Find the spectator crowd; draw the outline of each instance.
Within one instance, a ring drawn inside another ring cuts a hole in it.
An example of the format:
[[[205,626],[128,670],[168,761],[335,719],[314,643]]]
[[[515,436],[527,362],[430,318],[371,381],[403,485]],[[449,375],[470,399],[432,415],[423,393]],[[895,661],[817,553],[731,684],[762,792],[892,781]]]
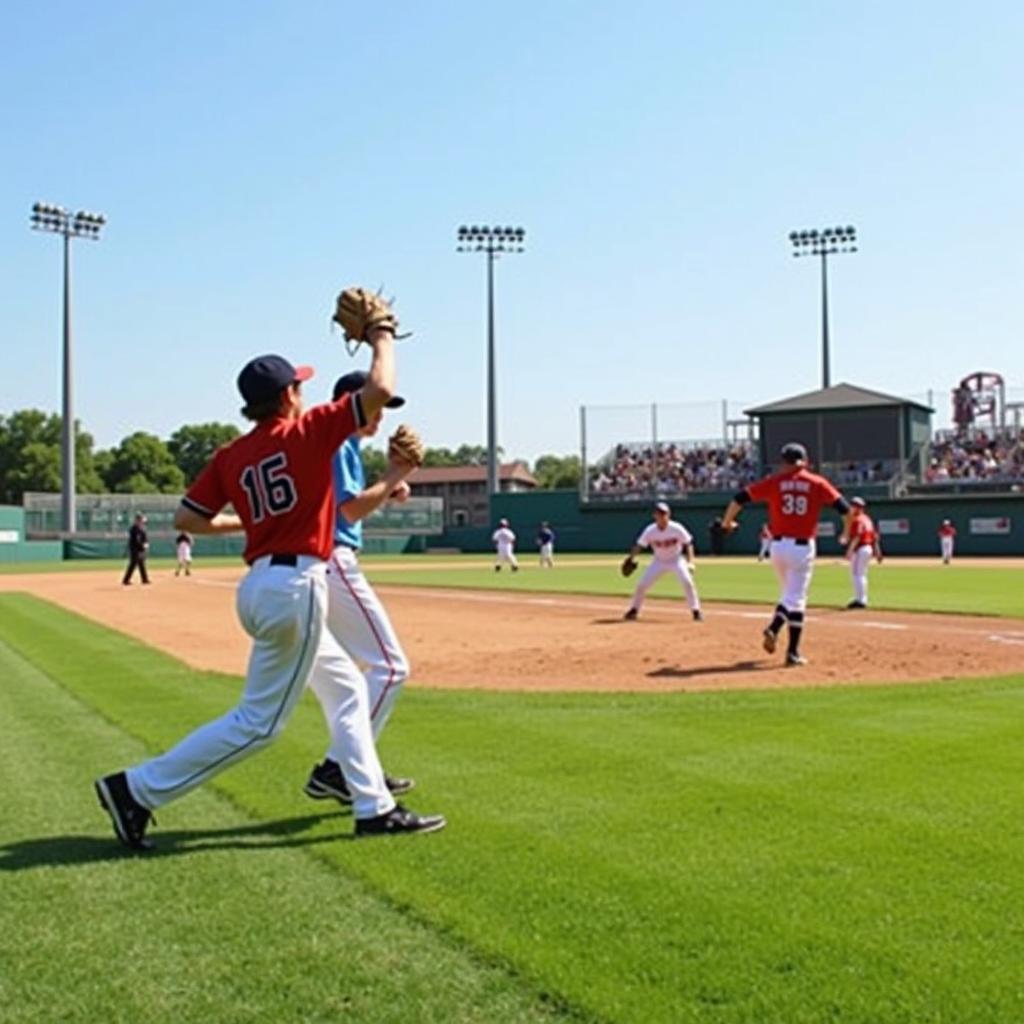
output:
[[[651,495],[671,496],[693,490],[735,490],[757,479],[760,474],[756,449],[751,442],[739,442],[729,446],[716,446],[712,444],[683,445],[676,443],[668,443],[657,447],[619,444],[602,466],[598,467],[591,477],[591,493],[612,496]]]
[[[962,481],[1024,481],[1024,430],[1020,434],[1006,433],[1000,436],[991,436],[982,430],[964,435],[943,435],[932,441],[924,477],[925,483],[940,483],[951,480]]]

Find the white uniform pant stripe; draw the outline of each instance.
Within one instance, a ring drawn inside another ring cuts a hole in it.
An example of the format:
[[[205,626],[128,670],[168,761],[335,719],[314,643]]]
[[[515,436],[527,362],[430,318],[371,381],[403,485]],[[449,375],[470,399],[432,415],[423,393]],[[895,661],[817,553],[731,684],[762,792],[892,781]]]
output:
[[[672,573],[678,578],[684,590],[689,608],[693,610],[700,610],[699,598],[692,577],[686,564],[682,558],[678,558],[671,561],[663,561],[655,558],[651,561],[637,585],[632,602],[632,607],[639,611],[643,604],[646,594],[660,576],[666,573]]]
[[[168,752],[127,771],[129,788],[138,801],[152,810],[187,793],[221,771],[270,743],[284,726],[301,696],[322,637],[327,607],[324,563],[310,559],[310,564],[303,568],[261,566],[252,568],[239,586],[236,603],[239,619],[253,641],[241,702],[226,714],[194,731]]]

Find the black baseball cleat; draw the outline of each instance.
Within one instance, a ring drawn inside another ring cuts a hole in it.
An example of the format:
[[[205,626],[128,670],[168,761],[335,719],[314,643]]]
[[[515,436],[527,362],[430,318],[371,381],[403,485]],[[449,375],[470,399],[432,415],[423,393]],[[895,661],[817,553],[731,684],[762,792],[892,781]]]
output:
[[[391,811],[374,817],[355,820],[355,838],[362,838],[378,836],[436,832],[444,828],[447,820],[441,815],[419,815],[405,808],[399,803]]]
[[[698,622],[702,622],[704,621],[702,613],[699,609],[692,611],[692,615],[693,621]]]
[[[137,802],[130,792],[124,771],[95,780],[95,788],[100,804],[109,813],[117,837],[126,846],[133,850],[144,851],[152,848],[153,844],[145,835],[146,829],[152,818],[152,812]]]
[[[354,800],[339,765],[331,759],[326,759],[314,767],[304,787],[304,793],[314,799],[324,799],[333,798],[345,805],[350,805]],[[390,792],[394,795],[404,794],[414,788],[415,782],[412,778],[395,777],[385,774],[385,783]]]
[[[495,572],[499,572],[501,571],[501,567],[499,566],[495,566],[494,569]]]
[[[623,619],[627,621],[635,621],[638,616],[638,612],[636,608],[631,608],[623,615]]]
[[[786,658],[786,667],[793,667],[802,666],[808,664],[807,659],[798,653],[792,652],[788,652]]]
[[[857,600],[853,600],[848,603],[846,607],[848,610],[857,609],[864,609],[867,607],[866,603]]]
[[[769,655],[775,652],[777,644],[777,635],[769,628],[765,628],[763,632],[762,647]]]

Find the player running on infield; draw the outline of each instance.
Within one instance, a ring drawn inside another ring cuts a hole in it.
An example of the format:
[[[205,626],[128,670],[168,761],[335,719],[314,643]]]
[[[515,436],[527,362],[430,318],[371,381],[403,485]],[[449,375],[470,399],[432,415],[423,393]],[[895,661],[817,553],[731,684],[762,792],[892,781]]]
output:
[[[772,534],[771,561],[781,586],[781,595],[771,622],[763,631],[763,648],[770,654],[776,650],[778,636],[784,624],[788,623],[787,666],[797,666],[807,664],[800,650],[808,592],[814,566],[817,528],[821,509],[829,504],[844,517],[843,534],[848,536],[852,513],[850,504],[827,479],[808,471],[806,450],[802,444],[788,443],[781,450],[783,467],[780,472],[756,482],[737,493],[723,516],[723,528],[730,532],[737,527],[736,518],[748,502],[764,502],[768,503],[769,527]]]
[[[331,459],[344,439],[367,422],[394,394],[393,335],[398,322],[367,322],[361,338],[371,346],[373,358],[367,385],[360,393],[304,411],[300,385],[314,372],[308,367],[295,367],[277,355],[250,360],[237,379],[246,417],[255,423],[251,431],[218,450],[187,492],[175,517],[175,528],[195,533],[223,533],[243,528],[246,538],[244,557],[250,568],[237,589],[237,608],[241,623],[253,641],[242,698],[233,710],[194,731],[166,753],[96,781],[96,791],[122,843],[140,851],[152,845],[145,835],[155,809],[183,796],[220,772],[268,745],[281,731],[299,701],[314,659],[325,652],[347,658],[325,626],[327,607],[326,565],[331,552],[334,517]],[[355,836],[437,830],[445,825],[444,817],[419,817],[394,804],[386,790],[381,795],[384,810],[370,817],[356,819]],[[237,516],[220,511],[230,502]]]
[[[643,530],[632,546],[623,567],[627,574],[634,570],[625,568],[631,564],[635,569],[635,557],[645,548],[651,548],[654,556],[637,585],[629,608],[623,618],[630,621],[637,619],[647,593],[656,580],[665,573],[674,573],[681,583],[694,621],[703,621],[699,597],[692,576],[695,567],[693,537],[682,524],[671,519],[671,508],[666,502],[659,502],[654,506],[653,515],[654,521]]]
[[[878,533],[872,518],[866,513],[866,501],[860,497],[855,497],[850,501],[853,511],[853,517],[850,522],[848,535],[841,535],[838,542],[848,544],[846,555],[849,561],[853,583],[854,597],[847,606],[848,609],[865,609],[868,603],[868,569],[873,555],[881,565],[883,558]]]
[[[357,556],[362,546],[362,520],[387,500],[406,501],[410,491],[406,478],[418,468],[414,464],[392,458],[383,476],[368,488],[359,444],[379,431],[384,409],[378,409],[357,432],[348,437],[334,456],[333,473],[336,514],[333,551],[327,569],[328,605],[327,628],[360,668],[352,665],[358,677],[346,691],[335,684],[332,665],[317,659],[309,681],[320,702],[333,739],[323,761],[314,767],[303,791],[313,799],[334,798],[344,805],[353,803],[353,789],[346,780],[355,773],[365,777],[368,767],[358,763],[346,768],[346,738],[357,732],[371,731],[374,742],[387,722],[410,668],[386,610],[361,570]],[[360,370],[341,376],[334,386],[333,400],[359,391],[366,386],[367,376]],[[411,779],[382,775],[382,781],[393,795],[405,793],[415,786]],[[400,408],[406,401],[395,394],[386,403],[386,409]]]

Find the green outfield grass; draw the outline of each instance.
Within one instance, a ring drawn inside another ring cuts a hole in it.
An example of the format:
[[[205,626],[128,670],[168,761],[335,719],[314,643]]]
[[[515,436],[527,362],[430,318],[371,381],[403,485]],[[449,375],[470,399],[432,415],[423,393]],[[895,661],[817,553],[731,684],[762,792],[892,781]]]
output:
[[[894,560],[872,568],[869,579],[872,608],[1024,617],[1024,571],[997,567],[902,563]],[[519,573],[493,572],[493,559],[456,555],[465,567],[445,568],[433,565],[429,557],[405,557],[396,569],[394,560],[363,559],[365,568],[376,583],[619,595],[625,600],[632,593],[639,575],[624,580],[617,569],[622,557],[593,555],[562,558],[554,570],[541,570],[533,559],[523,559]],[[770,564],[706,558],[698,560],[697,585],[703,600],[748,602],[771,605],[778,599],[778,584]],[[853,596],[848,567],[828,558],[818,559],[809,597],[812,606],[844,607]],[[663,576],[651,591],[652,596],[682,596],[675,578]]]
[[[1024,869],[1024,677],[905,687],[666,695],[503,694],[412,690],[404,696],[381,749],[388,767],[419,778],[411,806],[449,815],[449,829],[432,836],[352,843],[350,818],[302,797],[300,784],[325,743],[319,711],[308,697],[277,745],[160,813],[155,856],[123,856],[92,796],[91,778],[161,748],[234,702],[239,680],[191,670],[157,651],[31,597],[0,595],[0,703],[5,800],[0,805],[0,1004],[6,1021],[505,1021],[925,1024],[987,1024],[1024,1019],[1024,937],[1018,921]]]

